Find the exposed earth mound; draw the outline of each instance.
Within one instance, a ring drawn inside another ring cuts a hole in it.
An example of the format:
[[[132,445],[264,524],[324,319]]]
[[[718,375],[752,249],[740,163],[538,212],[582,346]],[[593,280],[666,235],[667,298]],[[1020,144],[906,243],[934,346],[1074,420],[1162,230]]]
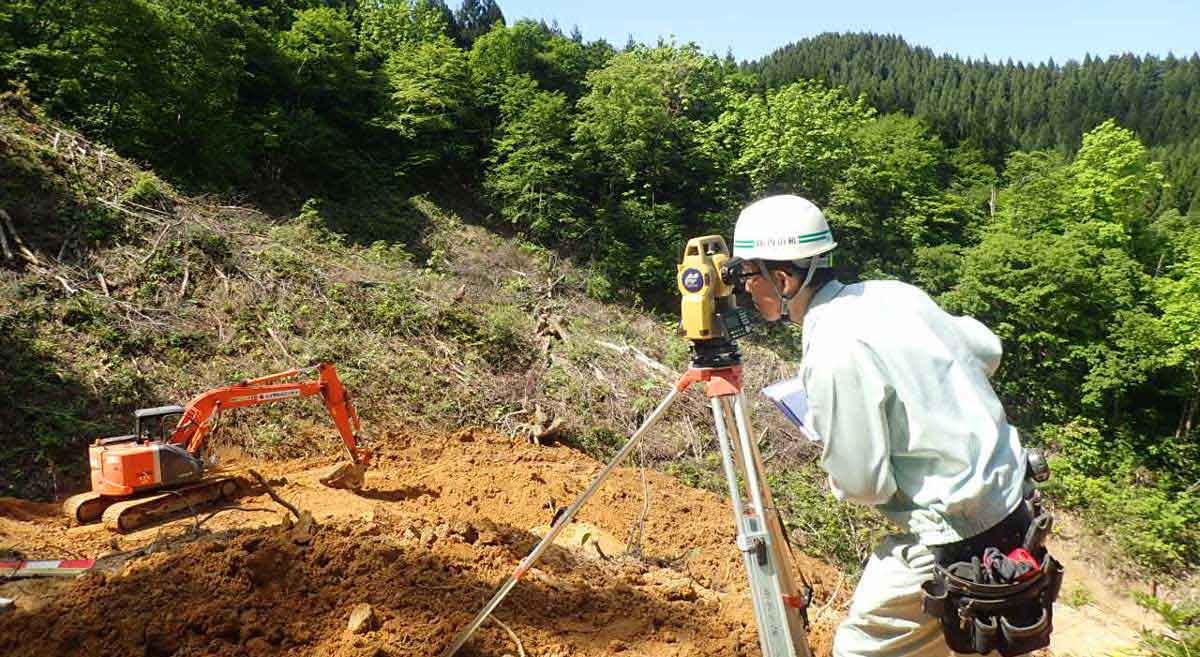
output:
[[[210,509],[118,538],[99,527],[69,527],[41,506],[0,505],[0,534],[10,550],[36,557],[101,557],[94,572],[69,582],[18,581],[0,587],[0,595],[17,599],[17,610],[0,616],[0,655],[64,655],[437,655],[537,540],[557,509],[567,505],[602,465],[569,448],[536,446],[486,432],[467,431],[445,437],[395,436],[388,439],[361,493],[323,488],[316,480],[332,461],[311,460],[257,465],[280,496],[316,517],[316,528],[282,523],[278,508],[265,494],[249,495],[215,516]],[[627,468],[617,473],[582,511],[577,521],[515,590],[461,654],[494,655],[739,655],[759,652],[728,506],[717,497],[653,472],[645,473],[651,499],[644,520],[642,473]],[[840,579],[830,568],[797,554],[822,606]],[[810,636],[819,655],[827,652],[832,616],[820,618]]]

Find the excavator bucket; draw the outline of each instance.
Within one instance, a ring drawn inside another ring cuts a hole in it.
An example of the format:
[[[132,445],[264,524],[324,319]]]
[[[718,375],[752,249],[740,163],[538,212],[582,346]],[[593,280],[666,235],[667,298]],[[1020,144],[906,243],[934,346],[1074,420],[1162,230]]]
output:
[[[363,485],[366,466],[358,463],[343,463],[333,468],[328,474],[319,479],[321,484],[333,488],[359,490]]]

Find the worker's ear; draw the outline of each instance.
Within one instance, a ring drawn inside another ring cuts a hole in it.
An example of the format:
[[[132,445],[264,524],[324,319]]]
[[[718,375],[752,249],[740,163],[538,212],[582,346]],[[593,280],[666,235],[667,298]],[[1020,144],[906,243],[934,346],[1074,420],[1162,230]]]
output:
[[[784,296],[789,298],[797,293],[800,285],[800,280],[794,275],[781,268],[772,271],[771,275],[775,277],[777,288]]]

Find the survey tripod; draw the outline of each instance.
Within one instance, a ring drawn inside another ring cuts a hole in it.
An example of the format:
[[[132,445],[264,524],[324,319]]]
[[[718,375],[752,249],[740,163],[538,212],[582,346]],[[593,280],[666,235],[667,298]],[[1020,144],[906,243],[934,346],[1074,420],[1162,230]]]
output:
[[[736,542],[749,578],[749,586],[763,657],[812,657],[806,634],[808,621],[806,611],[811,595],[811,589],[799,590],[793,577],[794,567],[786,536],[768,486],[742,389],[742,368],[737,348],[729,343],[718,350],[697,350],[691,367],[584,491],[553,523],[549,531],[500,586],[490,600],[442,653],[441,657],[453,656],[484,622],[535,563],[556,537],[617,467],[625,460],[643,436],[666,412],[679,395],[695,383],[705,382],[737,530]]]

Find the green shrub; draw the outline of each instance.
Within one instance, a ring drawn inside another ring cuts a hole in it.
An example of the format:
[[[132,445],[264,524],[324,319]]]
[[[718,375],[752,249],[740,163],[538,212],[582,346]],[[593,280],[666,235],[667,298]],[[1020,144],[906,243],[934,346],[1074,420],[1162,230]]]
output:
[[[376,287],[371,292],[366,312],[370,328],[394,335],[414,335],[430,322],[430,312],[428,307],[418,301],[412,293],[412,285],[401,283],[389,283]]]
[[[616,290],[613,284],[609,278],[603,274],[598,272],[593,272],[587,276],[584,285],[585,294],[594,299],[600,301],[608,301],[614,298]]]
[[[1099,476],[1110,472],[1120,461],[1117,447],[1111,439],[1103,434],[1100,428],[1093,422],[1084,418],[1076,418],[1064,425],[1045,425],[1038,433],[1038,437],[1042,443],[1052,446],[1056,452],[1069,456],[1072,471],[1090,476]]]
[[[672,335],[668,340],[665,354],[662,361],[664,365],[678,371],[683,371],[690,365],[691,359],[690,343],[683,339]]]
[[[724,494],[727,489],[718,454],[714,451],[707,454],[703,460],[694,459],[678,460],[669,462],[666,467],[667,472],[689,486]]]
[[[1135,594],[1138,602],[1159,614],[1167,626],[1169,632],[1142,631],[1140,648],[1134,654],[1146,657],[1194,657],[1200,654],[1200,603],[1192,602],[1176,605],[1141,594]]]
[[[524,319],[515,308],[497,307],[482,316],[468,309],[453,307],[441,312],[434,324],[437,332],[472,350],[475,355],[497,369],[522,369],[531,362],[534,349],[521,325]]]
[[[577,439],[568,443],[592,457],[601,461],[608,461],[626,441],[626,437],[608,427],[590,426],[581,433]]]
[[[1200,559],[1200,496],[1192,492],[1164,490],[1153,485],[1138,483],[1138,470],[1127,468],[1110,475],[1089,475],[1090,463],[1085,453],[1082,467],[1070,456],[1054,458],[1052,467],[1054,475],[1045,489],[1060,506],[1080,512],[1091,525],[1110,537],[1123,553],[1148,570],[1163,572],[1183,567]]]
[[[233,254],[233,248],[228,237],[211,230],[199,229],[192,232],[189,236],[189,245],[199,251],[214,263],[219,264],[226,262]]]
[[[1069,606],[1076,608],[1080,608],[1085,606],[1094,602],[1094,597],[1089,589],[1081,585],[1076,585],[1063,592],[1063,602]]]
[[[139,172],[132,183],[120,196],[121,202],[133,202],[141,205],[153,207],[160,207],[170,202],[170,191],[166,184],[161,181],[150,172]]]
[[[816,462],[807,462],[770,476],[769,481],[777,504],[782,511],[792,537],[804,552],[830,562],[845,572],[856,575],[861,571],[866,557],[888,529],[886,522],[878,512],[860,505],[836,501],[824,485],[825,476]]]
[[[125,225],[119,214],[91,204],[77,208],[74,212],[73,222],[80,227],[85,240],[91,244],[106,242],[122,233]]]
[[[293,250],[278,243],[274,243],[256,254],[260,258],[270,267],[273,272],[282,278],[305,284],[312,284],[316,282],[317,276],[309,259]]]

